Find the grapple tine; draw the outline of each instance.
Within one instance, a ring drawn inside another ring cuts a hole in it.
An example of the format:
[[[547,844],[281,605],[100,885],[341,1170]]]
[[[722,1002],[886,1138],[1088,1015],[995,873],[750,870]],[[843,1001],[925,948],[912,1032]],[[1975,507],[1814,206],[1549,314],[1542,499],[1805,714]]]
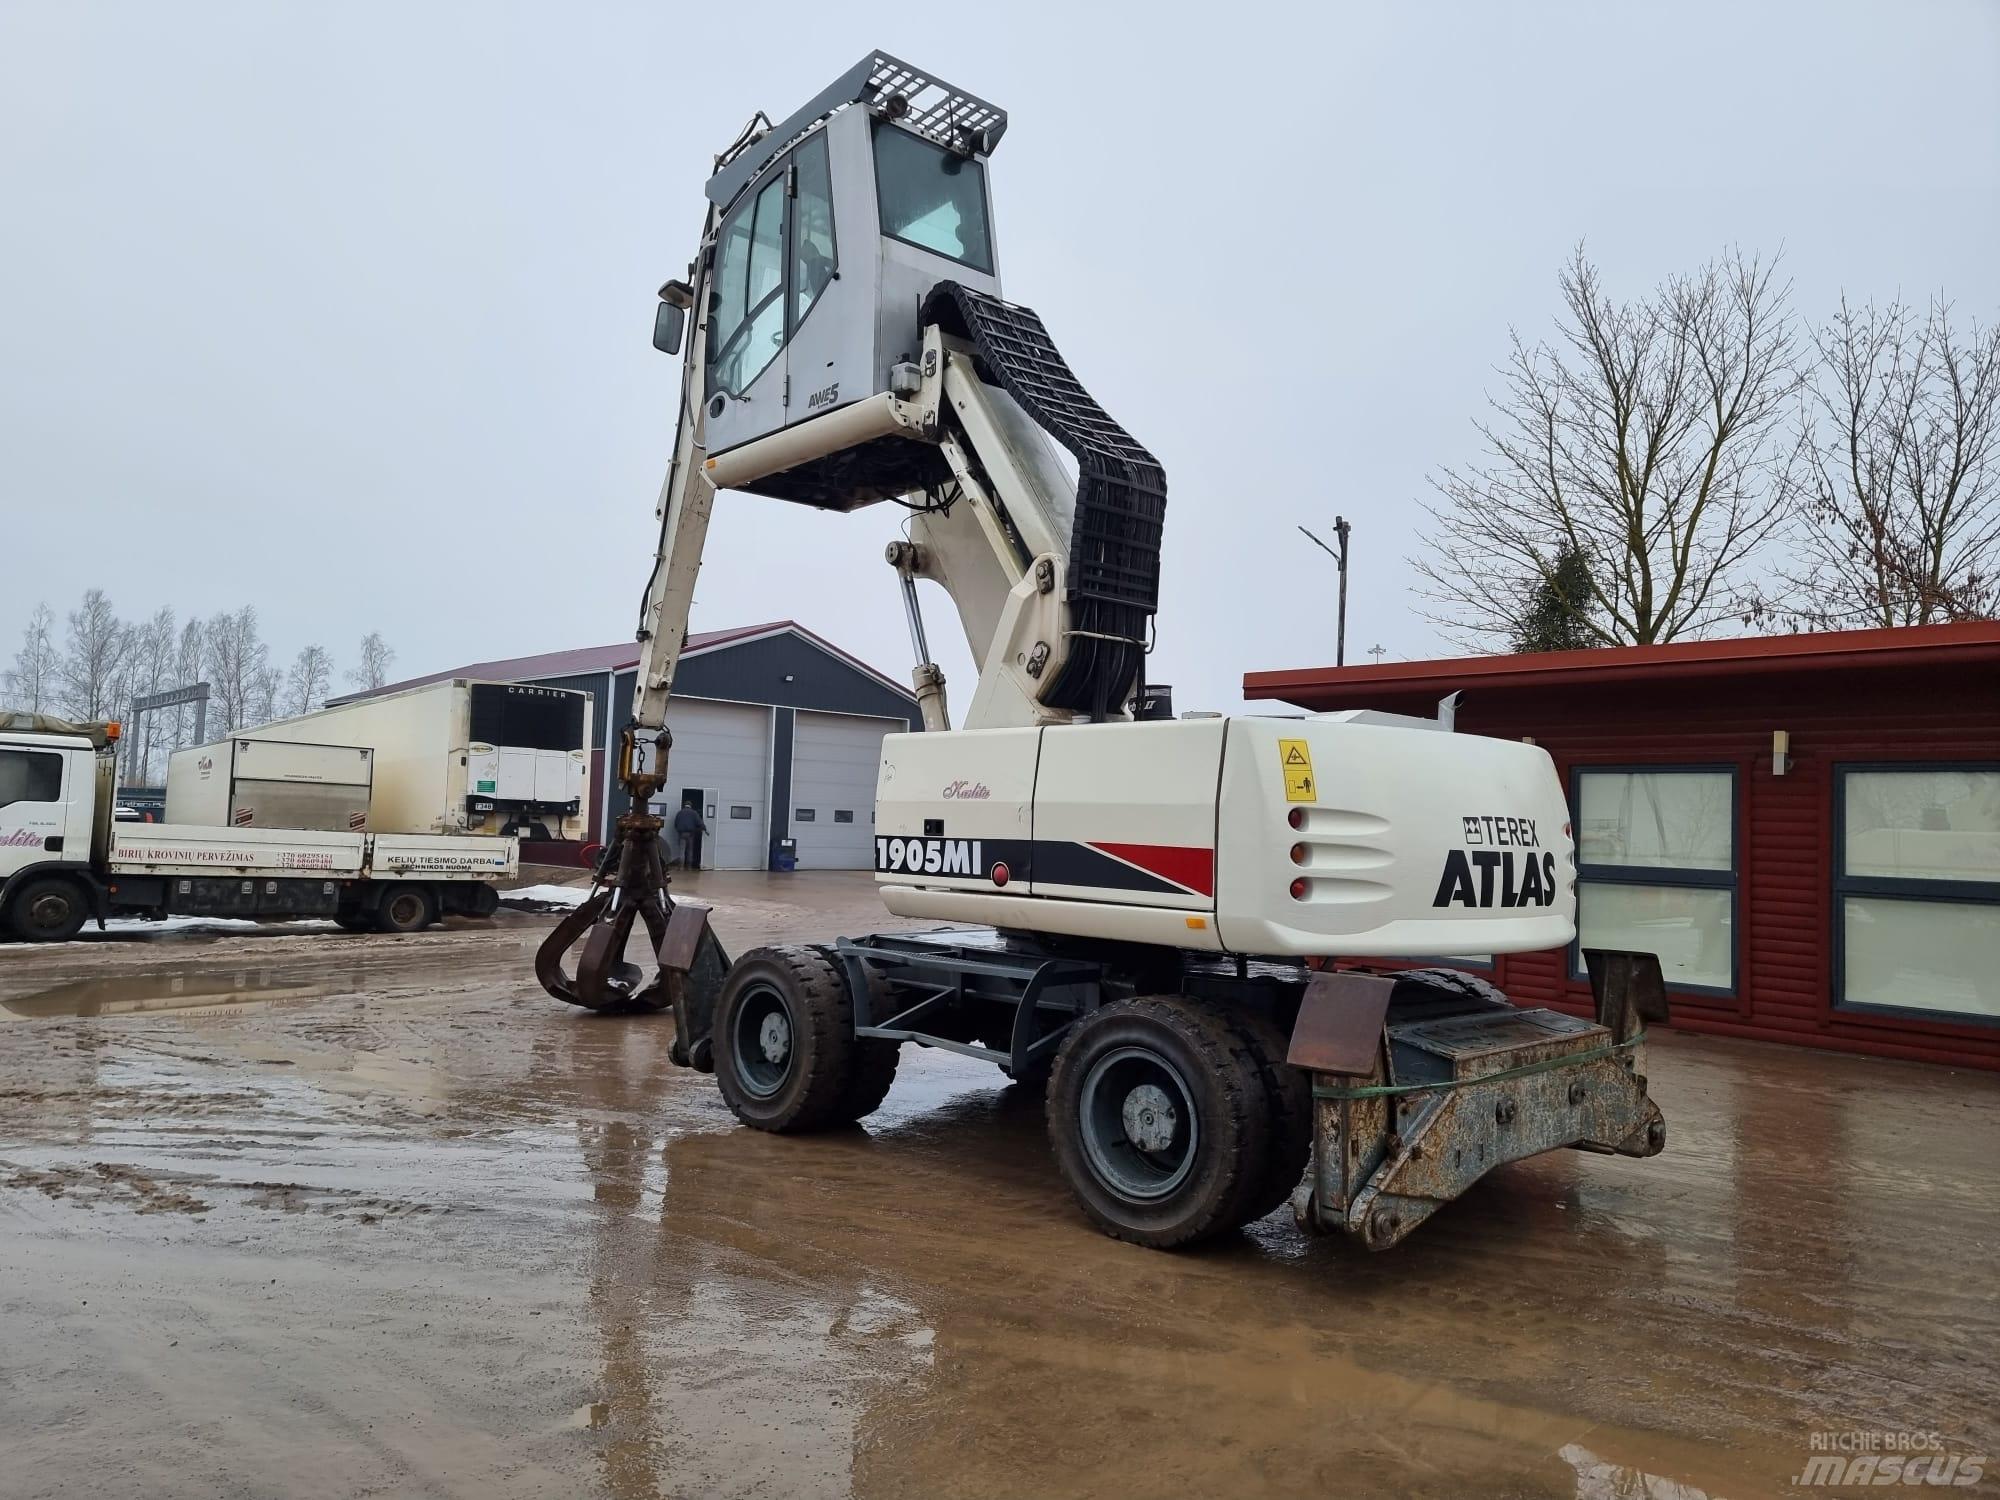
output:
[[[649,936],[648,951],[655,951],[666,934],[670,902],[658,841],[660,820],[648,812],[637,809],[619,818],[616,872],[604,877],[598,891],[554,928],[538,950],[535,967],[538,980],[553,997],[599,1012],[659,1011],[673,1003],[664,973],[656,968],[649,980],[643,967],[624,958],[634,923],[642,920]],[[584,945],[573,977],[564,970],[565,955],[580,939]]]

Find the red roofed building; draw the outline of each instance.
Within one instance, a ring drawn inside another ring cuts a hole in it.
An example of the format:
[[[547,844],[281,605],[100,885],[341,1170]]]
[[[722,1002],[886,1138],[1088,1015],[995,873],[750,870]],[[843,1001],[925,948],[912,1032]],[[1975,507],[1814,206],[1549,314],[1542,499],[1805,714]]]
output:
[[[922,729],[920,712],[910,690],[791,620],[689,635],[678,664],[669,710],[672,780],[654,806],[670,817],[687,799],[700,807],[710,830],[703,843],[703,868],[767,869],[774,842],[795,839],[801,868],[872,868],[874,787],[883,734]],[[381,695],[447,679],[521,683],[586,692],[593,697],[589,808],[591,839],[600,840],[622,807],[614,805],[606,771],[631,710],[640,647],[630,642],[468,664],[382,686]],[[523,858],[568,860],[577,854],[574,846],[529,845]]]
[[[1679,1028],[2000,1070],[2000,623],[1964,624],[1247,673],[1244,695],[1318,711],[1365,707],[1429,716],[1454,692],[1459,731],[1532,740],[1548,749],[1567,788],[1578,847],[1580,921],[1585,944],[1659,952]],[[1587,1012],[1589,992],[1574,950],[1492,958],[1496,982],[1522,1001]]]

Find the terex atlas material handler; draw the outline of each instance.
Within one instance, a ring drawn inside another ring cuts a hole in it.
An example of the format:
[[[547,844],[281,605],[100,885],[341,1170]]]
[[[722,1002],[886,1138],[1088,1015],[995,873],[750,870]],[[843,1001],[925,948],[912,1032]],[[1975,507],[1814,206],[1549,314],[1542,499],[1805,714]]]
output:
[[[675,1061],[714,1073],[732,1112],[753,1128],[791,1133],[853,1122],[883,1101],[905,1042],[957,1050],[1044,1086],[1058,1166],[1087,1214],[1111,1235],[1167,1247],[1233,1229],[1292,1199],[1302,1223],[1389,1246],[1495,1165],[1564,1146],[1645,1157],[1662,1149],[1665,1128],[1640,1071],[1641,1018],[1660,1013],[1658,963],[1645,955],[1592,955],[1597,1021],[1517,1006],[1475,976],[1437,967],[1384,975],[1315,970],[1307,959],[1507,952],[1561,947],[1575,938],[1573,847],[1559,778],[1540,748],[1452,733],[1449,723],[1363,712],[1281,717],[1161,718],[1142,680],[1156,598],[1166,487],[1161,466],[1084,392],[1031,310],[1002,299],[986,166],[1008,123],[994,105],[876,52],[779,125],[759,116],[717,160],[700,247],[686,279],[662,287],[654,343],[684,357],[676,447],[657,510],[661,540],[642,612],[640,679],[617,770],[631,800],[592,897],[553,933],[536,966],[552,994],[595,1010],[675,1009]],[[664,717],[715,493],[724,488],[844,513],[887,500],[904,508],[905,537],[887,548],[909,615],[926,732],[886,737],[878,786],[874,866],[887,909],[953,927],[724,956],[700,909],[668,899],[649,802],[667,777]],[[942,585],[981,667],[959,729],[948,728],[945,682],[926,645],[916,582]],[[621,957],[635,920],[644,922],[659,963],[652,975]],[[1072,482],[1050,440],[1075,459]]]

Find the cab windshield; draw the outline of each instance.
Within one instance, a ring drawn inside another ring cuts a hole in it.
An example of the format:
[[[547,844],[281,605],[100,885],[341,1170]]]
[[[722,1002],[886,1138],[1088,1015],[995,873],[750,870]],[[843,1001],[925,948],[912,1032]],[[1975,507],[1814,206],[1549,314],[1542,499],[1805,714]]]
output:
[[[874,146],[882,233],[990,274],[992,267],[983,166],[896,126],[881,123],[875,127]]]

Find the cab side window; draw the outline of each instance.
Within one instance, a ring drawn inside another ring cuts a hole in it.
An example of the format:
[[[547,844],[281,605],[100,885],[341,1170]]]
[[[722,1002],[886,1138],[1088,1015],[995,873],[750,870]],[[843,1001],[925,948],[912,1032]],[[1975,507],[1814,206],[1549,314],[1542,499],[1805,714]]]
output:
[[[769,365],[783,344],[786,308],[783,300],[786,199],[784,174],[780,173],[738,207],[721,231],[709,338],[712,384],[731,394],[740,394]]]
[[[829,167],[826,140],[823,133],[808,140],[795,155],[796,194],[793,206],[792,300],[793,304],[792,325],[794,329],[803,321],[835,274],[837,261]]]
[[[0,750],[0,807],[19,802],[55,802],[61,800],[62,776],[62,757],[57,753],[14,750]]]

